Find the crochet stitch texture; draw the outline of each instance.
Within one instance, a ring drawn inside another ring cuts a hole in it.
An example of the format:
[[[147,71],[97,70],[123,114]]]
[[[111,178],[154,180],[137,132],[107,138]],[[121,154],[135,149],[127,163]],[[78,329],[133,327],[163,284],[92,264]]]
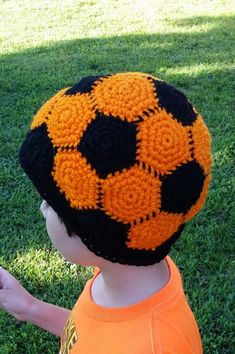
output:
[[[132,265],[149,265],[160,261],[168,254],[172,244],[177,240],[184,226],[202,207],[208,192],[211,175],[211,142],[210,135],[202,117],[197,112],[182,92],[158,78],[142,73],[121,73],[104,76],[86,77],[72,87],[61,90],[41,107],[32,122],[31,127],[21,147],[19,157],[22,166],[40,194],[73,229],[92,252],[113,262]]]

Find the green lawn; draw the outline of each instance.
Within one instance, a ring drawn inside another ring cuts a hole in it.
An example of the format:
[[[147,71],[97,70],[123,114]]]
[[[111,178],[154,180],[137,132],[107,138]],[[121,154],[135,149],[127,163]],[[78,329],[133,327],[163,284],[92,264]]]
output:
[[[234,61],[235,50],[234,39],[234,14],[231,0],[210,1],[154,0],[116,0],[58,1],[29,0],[25,1],[1,0],[0,5],[1,20],[0,27],[0,118],[1,122],[0,137],[0,215],[1,219],[0,238],[0,264],[8,269],[36,296],[44,300],[71,308],[87,280],[92,275],[92,269],[74,266],[64,261],[50,244],[38,208],[41,201],[18,164],[18,150],[28,128],[31,118],[43,102],[61,88],[71,85],[84,76],[124,71],[143,71],[158,76],[183,90],[205,118],[213,138],[213,180],[206,206],[196,219],[190,223],[170,254],[182,271],[186,293],[198,322],[206,354],[233,354],[235,350],[234,334],[235,328],[232,311],[233,298],[234,258],[235,199],[234,146],[235,119],[234,114]],[[29,324],[20,324],[5,313],[0,312],[0,354],[16,354],[58,353],[59,343],[57,338]]]

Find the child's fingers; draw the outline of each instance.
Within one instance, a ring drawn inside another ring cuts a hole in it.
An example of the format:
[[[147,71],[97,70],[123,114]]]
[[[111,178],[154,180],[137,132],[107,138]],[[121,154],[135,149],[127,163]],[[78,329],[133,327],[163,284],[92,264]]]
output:
[[[1,288],[0,293],[0,309],[3,308],[4,308],[4,305],[3,304],[8,296],[9,295],[7,290],[2,290]]]
[[[3,270],[2,272],[3,269],[0,265],[0,289],[4,288],[3,287]]]
[[[10,274],[7,270],[6,272],[6,268],[5,270],[4,268],[0,266],[0,276],[8,273],[9,274]]]
[[[12,275],[6,270],[2,267],[0,267],[0,289],[5,289],[9,288],[14,284],[17,282],[13,275]]]
[[[4,281],[4,279],[5,279],[7,274],[9,274],[4,268],[0,266],[0,287],[1,289],[1,285]]]

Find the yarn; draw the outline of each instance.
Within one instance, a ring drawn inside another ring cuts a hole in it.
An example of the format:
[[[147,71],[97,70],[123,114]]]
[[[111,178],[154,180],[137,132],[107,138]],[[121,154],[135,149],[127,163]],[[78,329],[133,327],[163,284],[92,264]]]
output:
[[[113,262],[134,265],[148,265],[161,261],[168,253],[172,245],[179,237],[186,223],[200,211],[206,199],[211,178],[211,137],[203,119],[181,91],[153,76],[141,73],[122,73],[110,75],[86,77],[71,87],[60,91],[43,105],[34,118],[29,131],[21,147],[19,155],[21,164],[43,199],[45,199],[64,221],[68,223],[89,249],[97,255]]]

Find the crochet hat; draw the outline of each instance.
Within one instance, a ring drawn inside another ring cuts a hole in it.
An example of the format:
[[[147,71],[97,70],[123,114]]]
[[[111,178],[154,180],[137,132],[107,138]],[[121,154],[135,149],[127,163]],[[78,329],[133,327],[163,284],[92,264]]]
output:
[[[19,156],[22,167],[40,194],[65,222],[72,226],[72,230],[77,234],[88,248],[97,255],[113,262],[132,265],[149,265],[161,261],[168,253],[172,244],[177,240],[184,226],[203,206],[208,190],[211,174],[210,136],[202,117],[196,111],[181,91],[153,76],[141,73],[123,73],[114,75],[86,77],[72,87],[63,89],[43,105],[34,118],[26,138],[21,147]]]

